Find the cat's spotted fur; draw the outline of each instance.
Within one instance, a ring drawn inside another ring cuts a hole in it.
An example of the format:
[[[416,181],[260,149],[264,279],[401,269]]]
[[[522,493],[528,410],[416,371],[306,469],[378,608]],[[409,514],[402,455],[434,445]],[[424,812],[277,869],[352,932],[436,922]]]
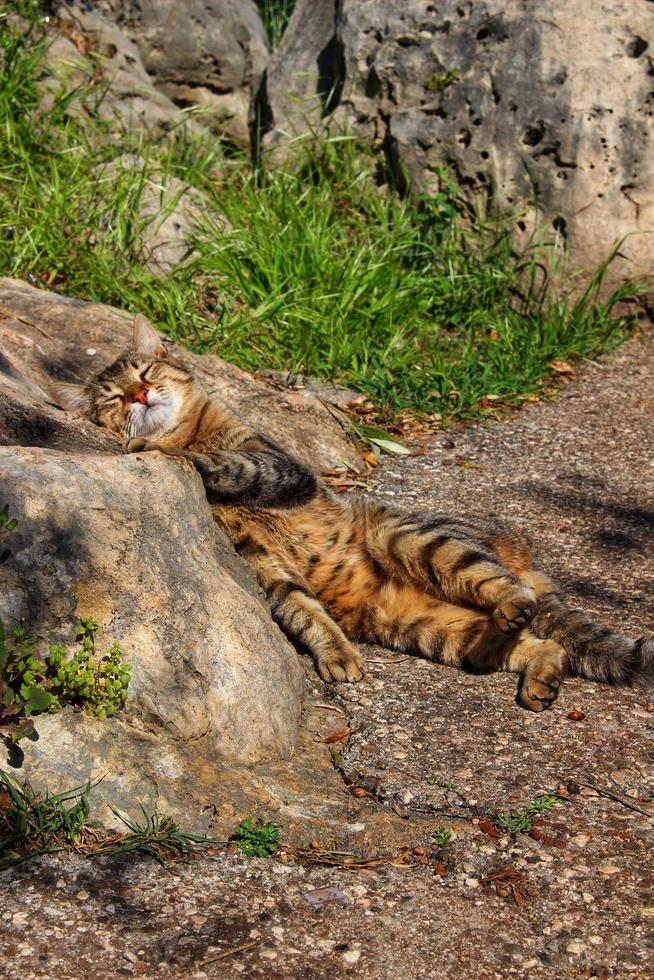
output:
[[[200,473],[215,514],[267,593],[274,617],[291,638],[312,652],[319,674],[327,681],[358,681],[364,673],[364,662],[352,641],[377,643],[447,664],[479,671],[509,670],[520,674],[519,704],[537,712],[551,705],[569,668],[576,674],[603,681],[648,686],[654,681],[654,640],[634,640],[597,626],[581,612],[565,608],[549,578],[532,568],[529,548],[524,540],[476,517],[402,512],[365,497],[338,497],[318,481],[310,469],[207,397],[200,384],[182,364],[168,358],[164,345],[145,318],[136,317],[133,350],[102,372],[89,386],[55,385],[52,392],[59,405],[84,415],[122,436],[128,453],[154,449],[190,460]]]

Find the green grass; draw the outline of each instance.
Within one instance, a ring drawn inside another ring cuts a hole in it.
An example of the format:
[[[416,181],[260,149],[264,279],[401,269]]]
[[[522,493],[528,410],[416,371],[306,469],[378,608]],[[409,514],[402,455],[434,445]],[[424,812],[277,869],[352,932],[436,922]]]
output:
[[[296,160],[287,171],[254,168],[246,161],[222,159],[220,145],[179,131],[163,145],[101,140],[99,124],[67,118],[70,97],[62,95],[49,112],[39,113],[34,85],[42,44],[22,44],[1,21],[5,53],[0,88],[0,271],[84,299],[105,302],[146,313],[167,335],[200,351],[213,351],[247,369],[281,368],[333,379],[368,395],[385,420],[406,409],[431,414],[436,422],[470,418],[493,406],[543,392],[552,361],[594,356],[622,341],[630,326],[612,312],[626,288],[604,303],[597,299],[607,266],[598,271],[583,295],[574,302],[545,297],[540,287],[547,250],[534,247],[516,258],[510,242],[510,222],[483,220],[464,207],[462,196],[445,173],[440,174],[440,192],[415,202],[400,197],[385,180],[380,163],[349,137],[327,139],[317,148],[298,143]],[[139,204],[145,184],[163,173],[179,176],[204,192],[208,203],[192,256],[171,274],[158,280],[145,267]],[[113,157],[127,150],[140,152],[143,164],[116,172],[109,169]]]
[[[522,810],[499,813],[495,820],[497,827],[514,837],[521,833],[529,833],[533,828],[533,817],[538,814],[546,812],[551,808],[561,803],[560,798],[549,794],[543,794],[536,798]]]
[[[295,7],[296,0],[257,0],[259,11],[268,35],[270,47],[273,51],[278,47],[285,28]]]
[[[253,857],[270,857],[279,847],[279,827],[273,822],[266,821],[261,815],[255,821],[250,817],[246,818],[239,823],[230,839],[237,845],[246,856]]]
[[[114,811],[127,828],[125,833],[116,833],[86,826],[91,810],[91,783],[57,794],[35,791],[31,786],[0,770],[0,870],[19,864],[36,856],[66,850],[77,850],[92,856],[106,856],[137,853],[151,856],[165,868],[168,860],[177,860],[208,846],[227,842],[182,831],[171,817],[149,813],[142,807],[142,820],[131,820]]]

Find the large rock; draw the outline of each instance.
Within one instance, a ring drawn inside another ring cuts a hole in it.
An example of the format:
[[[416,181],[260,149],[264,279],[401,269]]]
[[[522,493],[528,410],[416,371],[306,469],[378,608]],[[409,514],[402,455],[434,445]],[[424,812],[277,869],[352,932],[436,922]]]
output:
[[[146,69],[158,88],[179,106],[199,106],[202,121],[212,129],[225,134],[236,145],[244,149],[250,148],[249,118],[252,86],[257,87],[268,58],[267,38],[256,4],[251,0],[187,0],[183,4],[173,0],[149,0],[148,4],[134,0],[116,0],[113,4],[119,26],[137,45]]]
[[[39,81],[42,103],[46,109],[63,93],[70,99],[67,111],[71,114],[85,115],[102,120],[108,127],[110,134],[131,133],[140,138],[144,135],[157,136],[188,122],[188,114],[155,86],[144,67],[137,47],[102,10],[92,11],[78,5],[63,5],[59,10],[52,38],[45,51]]]
[[[105,457],[20,447],[0,447],[0,498],[19,523],[9,542],[10,556],[0,567],[0,617],[4,622],[25,619],[29,632],[48,642],[72,644],[79,618],[90,616],[101,624],[101,644],[120,643],[132,667],[129,702],[120,722],[134,729],[135,747],[143,731],[159,735],[173,754],[177,743],[193,748],[203,758],[250,762],[292,753],[296,743],[300,708],[300,670],[297,655],[271,621],[254,580],[233,553],[230,542],[213,522],[199,474],[158,454]],[[100,764],[115,766],[109,738]]]
[[[224,833],[242,817],[262,809],[282,813],[300,825],[321,815],[330,821],[341,794],[329,754],[301,724],[303,673],[297,653],[281,634],[249,569],[213,520],[200,477],[191,467],[156,453],[125,456],[113,434],[48,403],[47,386],[51,377],[86,379],[127,346],[131,331],[129,317],[108,307],[64,298],[17,281],[0,279],[0,500],[19,521],[0,564],[0,619],[10,625],[24,618],[27,632],[38,637],[40,650],[57,641],[72,649],[79,616],[91,616],[100,623],[99,652],[118,641],[133,669],[126,709],[105,722],[71,709],[37,718],[38,742],[22,741],[25,758],[16,775],[54,791],[102,779],[94,792],[99,819],[116,824],[111,807],[138,818],[141,805],[171,814],[192,829]],[[284,393],[217,359],[175,350],[226,403],[309,461],[328,466],[352,452],[339,426],[322,403],[303,392]],[[2,757],[0,769],[21,760]]]
[[[604,261],[616,240],[625,239],[610,272],[611,281],[651,275],[651,234],[654,229],[654,182],[652,68],[654,9],[649,2],[582,4],[556,0],[544,6],[526,0],[443,0],[439,4],[408,0],[401,4],[380,0],[299,0],[280,47],[270,63],[262,94],[269,145],[279,160],[285,140],[316,127],[316,114],[333,120],[384,151],[401,179],[406,175],[414,192],[433,193],[439,186],[439,169],[446,164],[469,198],[484,201],[491,209],[521,212],[522,241],[536,228],[568,242],[575,266],[588,273]]]

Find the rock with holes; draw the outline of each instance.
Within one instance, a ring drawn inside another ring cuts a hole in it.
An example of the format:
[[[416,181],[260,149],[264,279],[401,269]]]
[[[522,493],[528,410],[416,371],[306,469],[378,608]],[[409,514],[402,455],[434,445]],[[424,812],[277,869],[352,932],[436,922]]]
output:
[[[43,107],[48,108],[65,93],[68,103],[67,114],[101,119],[112,136],[129,132],[156,136],[180,126],[186,119],[186,114],[164,93],[156,88],[144,67],[137,47],[119,28],[109,13],[101,6],[90,11],[87,6],[66,4],[57,9],[57,18],[51,23],[51,39],[45,51],[38,86]]]
[[[180,107],[198,106],[200,120],[209,128],[224,134],[233,143],[243,149],[250,149],[249,117],[252,91],[257,87],[268,58],[267,38],[256,3],[252,0],[167,0],[151,0],[146,4],[132,0],[116,0],[113,5],[118,26],[137,46],[146,69],[157,88]]]
[[[441,167],[448,166],[467,196],[490,209],[519,212],[520,241],[524,244],[535,230],[569,243],[575,265],[587,274],[605,260],[616,240],[624,240],[609,275],[612,282],[651,273],[651,234],[654,228],[653,80],[654,6],[646,0],[594,4],[556,0],[544,6],[525,0],[445,0],[438,3],[410,0],[400,4],[384,0],[300,0],[266,76],[263,118],[269,131],[266,140],[279,159],[286,136],[308,131],[319,116],[351,130],[386,154],[400,181],[407,180],[414,192],[433,193],[439,188]]]

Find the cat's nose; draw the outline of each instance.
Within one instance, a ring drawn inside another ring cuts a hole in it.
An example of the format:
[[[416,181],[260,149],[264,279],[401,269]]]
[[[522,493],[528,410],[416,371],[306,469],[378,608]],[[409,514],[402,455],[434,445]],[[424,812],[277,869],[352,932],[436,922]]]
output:
[[[133,394],[133,400],[139,402],[144,405],[148,405],[148,389],[141,389]]]

